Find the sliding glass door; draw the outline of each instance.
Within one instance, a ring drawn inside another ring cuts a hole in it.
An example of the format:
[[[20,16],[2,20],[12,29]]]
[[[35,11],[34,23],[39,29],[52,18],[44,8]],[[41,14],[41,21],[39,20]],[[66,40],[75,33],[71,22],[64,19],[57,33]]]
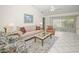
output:
[[[52,17],[53,23],[54,28],[59,31],[72,32],[76,32],[76,28],[75,21],[76,21],[74,16],[66,16],[64,17]]]

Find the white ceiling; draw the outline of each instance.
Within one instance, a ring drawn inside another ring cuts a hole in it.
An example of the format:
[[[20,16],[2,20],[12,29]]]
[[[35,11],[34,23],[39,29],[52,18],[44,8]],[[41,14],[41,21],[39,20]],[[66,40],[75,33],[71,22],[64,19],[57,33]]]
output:
[[[52,15],[61,14],[68,13],[79,12],[79,5],[34,5],[32,6],[37,9],[39,11],[44,15]],[[50,11],[51,7],[52,6],[56,7],[55,8],[55,11]]]

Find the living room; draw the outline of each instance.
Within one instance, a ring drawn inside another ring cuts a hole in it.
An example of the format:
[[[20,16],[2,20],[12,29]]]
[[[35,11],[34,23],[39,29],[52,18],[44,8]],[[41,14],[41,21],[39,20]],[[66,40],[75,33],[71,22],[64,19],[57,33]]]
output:
[[[0,31],[3,31],[0,34],[0,40],[1,38],[0,42],[1,40],[0,52],[9,53],[55,53],[72,52],[79,52],[79,46],[78,48],[79,43],[77,42],[79,42],[78,38],[79,40],[79,19],[78,21],[79,17],[79,8],[77,7],[79,7],[77,4],[76,6],[72,5],[68,6],[70,5],[64,6],[66,5],[53,5],[55,6],[51,5],[1,5],[0,8],[0,17],[1,15],[0,20]],[[2,42],[3,40],[3,44]],[[74,10],[71,10],[72,9]]]

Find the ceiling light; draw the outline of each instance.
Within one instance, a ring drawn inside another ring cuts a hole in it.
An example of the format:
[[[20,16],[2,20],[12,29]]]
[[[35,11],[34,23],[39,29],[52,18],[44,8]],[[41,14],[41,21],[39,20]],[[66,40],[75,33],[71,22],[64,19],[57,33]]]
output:
[[[50,9],[50,11],[55,11],[55,7],[53,6],[51,6]]]

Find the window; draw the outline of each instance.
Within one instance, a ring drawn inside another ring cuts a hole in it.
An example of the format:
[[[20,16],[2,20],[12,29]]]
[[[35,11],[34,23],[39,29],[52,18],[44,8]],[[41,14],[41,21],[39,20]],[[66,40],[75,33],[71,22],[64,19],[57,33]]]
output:
[[[31,15],[24,14],[24,23],[33,23],[33,16]]]
[[[64,17],[57,17],[53,18],[53,25],[56,29],[57,30],[64,31],[75,32],[76,31],[75,28],[75,17],[73,16],[68,16]]]

